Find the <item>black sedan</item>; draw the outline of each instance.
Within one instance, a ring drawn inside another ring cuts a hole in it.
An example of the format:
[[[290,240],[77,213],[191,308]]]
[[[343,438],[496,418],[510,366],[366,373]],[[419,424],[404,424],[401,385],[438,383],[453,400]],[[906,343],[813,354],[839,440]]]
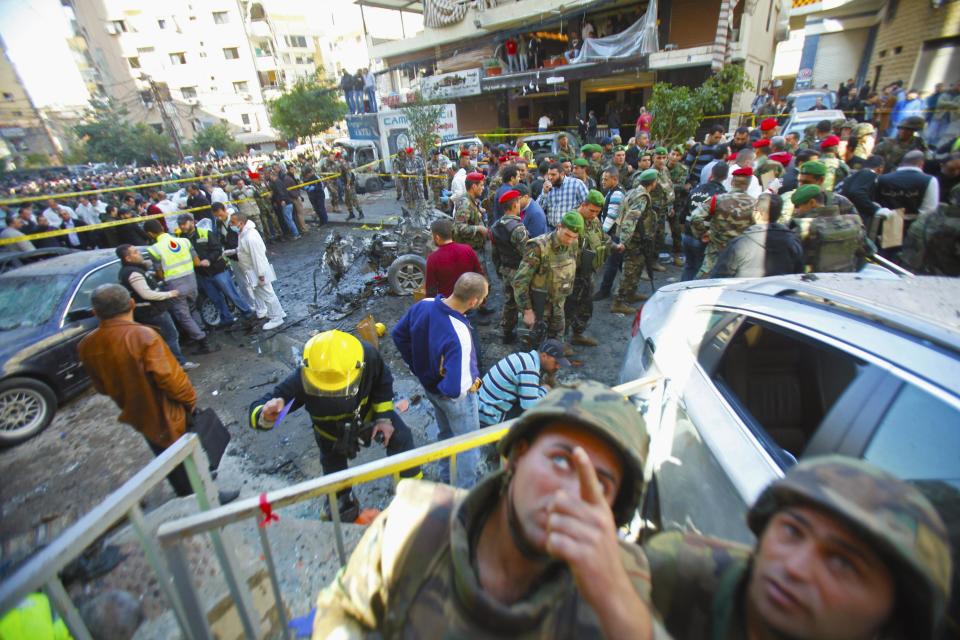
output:
[[[91,294],[98,285],[117,282],[120,263],[112,249],[73,253],[29,264],[0,275],[0,445],[12,445],[34,436],[50,423],[59,405],[85,388],[90,383],[78,358],[77,347],[80,340],[98,325],[91,308]]]

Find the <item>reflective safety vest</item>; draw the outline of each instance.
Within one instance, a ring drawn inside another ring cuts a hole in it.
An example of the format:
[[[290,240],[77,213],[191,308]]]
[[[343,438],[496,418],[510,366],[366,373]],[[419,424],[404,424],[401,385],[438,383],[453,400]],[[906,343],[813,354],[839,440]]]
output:
[[[47,596],[41,593],[35,593],[28,596],[15,608],[6,613],[0,620],[0,637],[4,640],[70,640],[71,636],[63,620],[56,616],[51,607]]]
[[[154,260],[160,264],[164,279],[168,281],[186,276],[194,272],[194,266],[191,251],[191,243],[186,238],[177,238],[166,232],[158,236],[156,243],[148,247],[148,252]]]

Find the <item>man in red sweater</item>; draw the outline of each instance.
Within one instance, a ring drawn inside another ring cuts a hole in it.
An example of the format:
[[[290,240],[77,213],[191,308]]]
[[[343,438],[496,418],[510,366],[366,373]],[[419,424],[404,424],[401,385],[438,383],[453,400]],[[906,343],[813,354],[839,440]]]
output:
[[[473,248],[466,244],[453,242],[453,220],[442,217],[431,224],[431,230],[433,241],[437,248],[426,259],[426,281],[425,285],[426,297],[434,297],[439,294],[446,298],[452,295],[455,283],[462,274],[468,272],[483,273],[479,259]]]

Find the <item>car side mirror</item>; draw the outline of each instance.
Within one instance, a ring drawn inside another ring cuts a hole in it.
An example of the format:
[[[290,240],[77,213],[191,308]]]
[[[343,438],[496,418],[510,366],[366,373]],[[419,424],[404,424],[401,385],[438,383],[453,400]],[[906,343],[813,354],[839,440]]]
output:
[[[68,312],[67,319],[70,322],[75,322],[96,317],[92,308],[77,308],[79,309],[74,309]]]

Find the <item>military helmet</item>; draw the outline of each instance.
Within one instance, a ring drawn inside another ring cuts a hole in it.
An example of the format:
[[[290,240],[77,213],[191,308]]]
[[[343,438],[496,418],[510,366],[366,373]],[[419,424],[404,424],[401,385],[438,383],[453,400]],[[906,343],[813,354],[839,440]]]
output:
[[[759,538],[771,516],[784,508],[798,504],[806,504],[825,511],[847,524],[886,561],[900,593],[906,598],[911,619],[909,623],[918,638],[931,636],[943,614],[950,587],[952,562],[946,527],[932,504],[916,487],[864,461],[836,455],[829,455],[806,460],[791,468],[784,477],[767,486],[747,515],[749,527]]]
[[[514,444],[520,440],[533,439],[540,428],[553,421],[572,422],[581,425],[607,442],[619,453],[624,462],[623,477],[618,495],[613,506],[613,512],[618,526],[629,521],[637,507],[642,493],[644,464],[648,451],[649,439],[644,419],[630,400],[610,387],[594,381],[581,381],[573,385],[558,387],[551,391],[534,406],[523,413],[514,423],[499,444],[499,452],[508,457]]]
[[[919,116],[911,116],[901,121],[897,126],[897,128],[907,129],[915,131],[922,131],[925,126],[925,121],[923,117]]]

